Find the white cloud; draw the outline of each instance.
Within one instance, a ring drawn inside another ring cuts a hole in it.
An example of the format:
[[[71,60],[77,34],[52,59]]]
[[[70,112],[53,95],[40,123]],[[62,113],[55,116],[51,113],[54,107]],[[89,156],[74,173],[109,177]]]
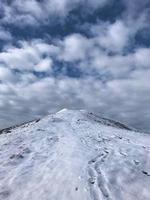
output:
[[[79,34],[73,34],[69,36],[68,36],[63,40],[65,41],[62,41],[60,45],[61,45],[62,52],[60,53],[59,57],[61,60],[68,61],[72,61],[81,60],[87,57],[87,55],[86,54],[89,47],[89,42],[86,38]]]
[[[35,49],[31,48],[33,47],[27,46],[29,47],[25,47],[19,48],[13,47],[9,49],[5,52],[0,53],[0,61],[4,63],[11,68],[17,69],[21,69],[32,70],[33,66],[39,62],[40,60],[38,54]]]
[[[135,55],[136,65],[142,68],[143,67],[150,68],[150,49],[148,48],[140,48],[136,51]]]
[[[91,32],[95,37],[96,42],[102,47],[106,49],[107,50],[114,52],[121,52],[121,54],[123,50],[130,45],[130,37],[134,35],[137,30],[137,29],[133,31],[133,24],[131,27],[131,25],[129,26],[128,22],[124,22],[123,20],[118,20],[113,23],[100,22],[95,25],[91,26]]]
[[[9,69],[5,67],[0,66],[0,81],[6,82],[10,82],[16,79],[15,78],[13,75],[13,74],[10,69]]]
[[[99,39],[100,45],[102,45],[104,47],[113,51],[119,51],[121,50],[128,45],[129,37],[129,32],[130,34],[128,27],[121,21],[117,21],[113,24],[109,25],[106,31],[105,33],[104,31],[104,35],[101,35],[101,33]]]
[[[12,40],[12,36],[10,32],[1,27],[0,28],[0,40],[7,41],[11,41]]]
[[[29,25],[33,25],[35,26],[40,24],[38,23],[47,23],[47,19],[49,21],[51,20],[51,16],[55,16],[53,15],[59,16],[61,20],[63,18],[61,17],[66,17],[71,10],[80,4],[84,6],[85,2],[84,0],[72,0],[71,2],[68,0],[42,0],[44,1],[29,0],[23,1],[25,0],[15,0],[11,2],[3,2],[1,6],[4,13],[4,15],[1,20],[2,22],[6,22],[12,24],[16,24],[20,26]],[[86,3],[90,10],[90,11],[98,8],[103,6],[108,2],[111,0],[99,0],[101,1],[96,0],[92,1],[93,0],[88,0]]]
[[[45,59],[44,59],[39,62],[34,68],[35,71],[40,72],[46,72],[51,71],[52,63],[53,63],[51,59],[49,58]]]
[[[36,43],[38,42],[33,41],[33,43],[24,42],[20,42],[20,47],[18,47],[8,46],[6,50],[0,53],[0,62],[2,63],[9,68],[12,69],[24,70],[29,71],[33,70],[41,72],[44,71],[51,69],[52,64],[52,60],[50,56],[51,54],[55,53],[55,49],[50,45],[41,43]],[[47,57],[48,58],[44,58],[45,54]],[[43,48],[38,48],[41,47]]]
[[[55,45],[46,43],[41,40],[36,40],[32,42],[32,45],[42,54],[49,56],[55,56],[59,54],[60,52],[60,47],[56,46]]]
[[[14,7],[21,15],[21,13],[24,14],[30,14],[36,18],[39,18],[40,15],[41,17],[43,13],[42,8],[39,2],[35,0],[28,0],[24,1],[20,0],[14,0],[12,3],[12,7]]]

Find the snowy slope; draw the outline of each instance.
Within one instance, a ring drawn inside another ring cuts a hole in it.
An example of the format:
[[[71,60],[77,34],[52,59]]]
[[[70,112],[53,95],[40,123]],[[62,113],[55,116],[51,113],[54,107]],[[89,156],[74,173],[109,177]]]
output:
[[[98,117],[91,113],[84,111],[63,110],[55,114],[52,114],[44,118],[10,130],[8,129],[0,133],[0,200],[150,200],[150,135],[132,131],[125,126],[117,122]]]

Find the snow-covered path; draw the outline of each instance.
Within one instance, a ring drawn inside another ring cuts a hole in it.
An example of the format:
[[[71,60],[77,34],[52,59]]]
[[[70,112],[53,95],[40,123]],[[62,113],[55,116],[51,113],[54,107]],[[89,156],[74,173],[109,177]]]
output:
[[[79,111],[63,110],[59,112],[48,116],[39,121],[32,122],[9,131],[3,132],[0,136],[0,200],[76,200],[150,200],[150,136],[145,134],[127,130],[124,126],[109,120],[103,119],[85,111]]]

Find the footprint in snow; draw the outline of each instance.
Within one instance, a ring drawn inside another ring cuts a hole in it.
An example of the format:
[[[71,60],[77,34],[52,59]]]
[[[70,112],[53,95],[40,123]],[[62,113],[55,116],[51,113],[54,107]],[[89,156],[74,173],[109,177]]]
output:
[[[94,184],[95,182],[95,178],[94,177],[90,177],[92,178],[88,178],[90,179],[88,180],[90,184]]]
[[[60,123],[58,122],[62,122],[64,121],[60,118],[58,118],[54,117],[56,118],[53,117],[51,122]]]
[[[5,190],[0,192],[0,198],[1,196],[3,200],[4,199],[8,197],[9,195],[10,197],[10,193],[11,194],[9,190]]]
[[[150,174],[148,172],[144,171],[142,171],[142,173],[148,176],[150,176]]]
[[[23,155],[19,153],[20,154],[12,154],[10,157],[10,159],[23,159],[25,157]]]
[[[134,160],[134,162],[137,166],[140,162],[138,160]]]
[[[13,159],[23,159],[25,155],[30,153],[31,152],[29,148],[24,148],[21,152],[14,154],[13,153],[10,157],[11,161]]]
[[[37,131],[46,131],[43,129],[37,129]]]

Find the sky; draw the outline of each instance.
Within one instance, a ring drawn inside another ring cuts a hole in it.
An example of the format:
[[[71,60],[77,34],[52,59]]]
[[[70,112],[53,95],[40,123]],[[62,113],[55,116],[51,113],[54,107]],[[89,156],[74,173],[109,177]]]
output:
[[[150,23],[150,0],[144,0],[60,0],[0,0],[0,128],[7,127],[37,118],[41,117],[64,108],[73,109],[84,109],[95,112],[102,116],[120,121],[130,126],[143,131],[150,132]]]

